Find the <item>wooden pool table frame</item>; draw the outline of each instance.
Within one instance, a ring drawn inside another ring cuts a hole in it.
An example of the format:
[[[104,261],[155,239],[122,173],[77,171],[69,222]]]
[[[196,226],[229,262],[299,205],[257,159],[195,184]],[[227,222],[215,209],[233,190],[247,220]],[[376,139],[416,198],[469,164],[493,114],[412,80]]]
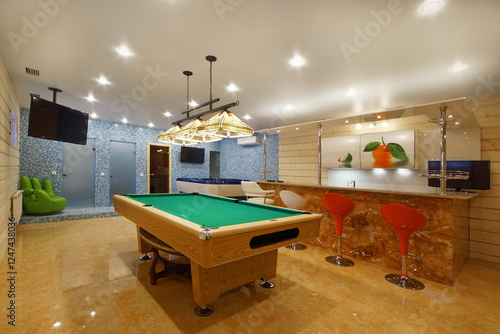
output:
[[[199,225],[169,213],[141,203],[123,195],[113,195],[115,211],[119,213],[185,255],[190,259],[192,280],[193,296],[194,300],[199,306],[203,307],[219,299],[220,294],[259,279],[266,281],[276,277],[277,255],[277,248],[290,244],[318,237],[320,222],[322,215],[311,213],[222,227],[208,230],[209,238],[201,239],[200,233],[205,229]],[[249,242],[253,237],[297,228],[299,232],[297,237],[257,248],[252,249]],[[144,244],[139,241],[140,251],[147,251]]]

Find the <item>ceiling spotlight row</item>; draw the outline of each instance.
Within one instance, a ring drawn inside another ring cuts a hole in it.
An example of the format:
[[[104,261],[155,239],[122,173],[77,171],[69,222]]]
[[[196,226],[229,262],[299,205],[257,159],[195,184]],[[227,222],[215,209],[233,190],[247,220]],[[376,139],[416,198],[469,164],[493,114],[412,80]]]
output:
[[[121,56],[126,57],[130,57],[134,55],[130,49],[125,46],[120,46],[114,50]],[[101,85],[107,85],[112,84],[103,74],[95,80]],[[239,90],[239,88],[235,83],[231,83],[225,88],[231,92],[235,92]],[[85,99],[90,102],[96,102],[97,100],[91,92]],[[194,108],[198,106],[198,103],[192,99],[188,105]],[[97,112],[91,112],[90,117],[94,119],[98,118]],[[171,112],[165,111],[164,116],[168,117],[172,116]],[[121,121],[122,123],[127,124],[128,120],[124,117]],[[150,122],[149,121],[148,126],[150,127],[154,127],[154,123]],[[248,120],[252,116],[246,115],[243,117]]]

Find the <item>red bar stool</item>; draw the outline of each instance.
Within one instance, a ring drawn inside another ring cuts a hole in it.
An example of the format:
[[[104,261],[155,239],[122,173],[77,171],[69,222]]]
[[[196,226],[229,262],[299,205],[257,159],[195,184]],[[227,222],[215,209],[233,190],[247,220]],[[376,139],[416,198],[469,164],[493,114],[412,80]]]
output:
[[[389,224],[395,228],[399,238],[401,261],[401,274],[389,274],[385,276],[386,280],[393,284],[403,288],[414,290],[421,290],[425,287],[423,283],[415,279],[408,277],[407,272],[407,263],[409,239],[413,232],[423,227],[427,223],[427,219],[418,211],[405,205],[393,204],[388,204],[381,207],[381,213],[383,217]],[[410,257],[418,258],[411,253]]]
[[[329,256],[325,258],[327,262],[338,266],[345,267],[350,267],[354,265],[354,262],[346,258],[342,257],[341,246],[341,238],[350,236],[342,234],[342,225],[344,217],[350,213],[355,209],[355,205],[352,200],[340,194],[328,193],[321,197],[322,202],[326,209],[333,215],[335,223],[336,230],[337,248],[337,256]]]

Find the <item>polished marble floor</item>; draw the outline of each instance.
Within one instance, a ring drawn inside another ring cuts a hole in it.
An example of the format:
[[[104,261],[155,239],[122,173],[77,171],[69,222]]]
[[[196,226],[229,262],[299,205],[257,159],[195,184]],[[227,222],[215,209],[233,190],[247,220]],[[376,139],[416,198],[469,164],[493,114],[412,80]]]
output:
[[[500,265],[476,260],[469,261],[454,287],[423,280],[427,288],[421,291],[408,291],[387,283],[383,277],[389,270],[379,265],[358,260],[353,268],[340,268],[326,263],[323,258],[332,253],[310,245],[307,251],[279,250],[277,277],[273,281],[277,284],[274,289],[263,289],[256,282],[225,293],[213,304],[215,311],[211,317],[201,318],[195,315],[190,284],[170,278],[161,279],[156,286],[150,286],[147,272],[149,263],[138,260],[135,225],[121,216],[102,218],[22,225],[17,228],[15,289],[16,315],[15,329],[7,324],[7,307],[12,299],[7,297],[7,253],[1,262],[0,304],[1,314],[0,333],[273,333],[500,333],[500,288]]]

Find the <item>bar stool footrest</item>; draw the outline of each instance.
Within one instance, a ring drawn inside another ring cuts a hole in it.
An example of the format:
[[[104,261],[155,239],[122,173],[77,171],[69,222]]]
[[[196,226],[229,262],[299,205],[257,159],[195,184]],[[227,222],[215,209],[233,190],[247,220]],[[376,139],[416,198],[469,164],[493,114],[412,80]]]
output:
[[[407,257],[414,259],[420,260],[421,258],[418,256],[414,254],[410,253],[408,253]],[[401,252],[398,250],[394,250],[396,251],[392,251],[394,252],[400,255],[401,255]]]
[[[350,235],[344,234],[343,235],[342,233],[341,238],[351,238]],[[338,235],[335,233],[332,234],[337,237]]]

